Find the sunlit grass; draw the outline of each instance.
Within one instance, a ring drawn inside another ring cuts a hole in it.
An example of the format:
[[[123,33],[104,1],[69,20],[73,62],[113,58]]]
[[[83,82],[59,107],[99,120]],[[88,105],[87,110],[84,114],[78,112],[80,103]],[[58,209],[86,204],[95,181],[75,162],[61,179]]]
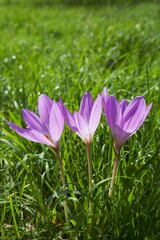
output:
[[[159,213],[160,205],[160,193],[159,189],[160,177],[160,90],[160,68],[159,64],[160,60],[159,49],[160,44],[159,21],[160,7],[158,3],[145,3],[136,5],[112,6],[81,6],[65,4],[49,5],[40,5],[37,0],[35,4],[18,3],[10,4],[4,1],[0,9],[0,31],[1,35],[0,54],[0,121],[1,127],[0,138],[1,142],[0,171],[1,190],[0,199],[0,221],[2,239],[87,239],[88,233],[88,216],[92,219],[91,239],[144,239],[148,240],[159,239],[160,227]],[[139,95],[144,95],[147,103],[153,102],[152,110],[140,130],[128,140],[124,148],[122,149],[113,198],[109,200],[108,193],[113,163],[114,152],[111,135],[103,115],[101,121],[94,137],[91,151],[93,167],[93,191],[91,195],[88,191],[88,177],[87,158],[84,145],[79,138],[66,127],[61,139],[61,154],[66,176],[67,188],[64,192],[62,188],[57,159],[47,146],[29,142],[16,134],[6,125],[5,120],[12,121],[19,125],[25,126],[21,114],[21,108],[27,108],[37,112],[37,100],[40,93],[44,93],[56,101],[61,97],[64,103],[71,111],[78,110],[81,98],[86,90],[90,90],[94,99],[101,92],[105,85],[110,93],[114,95],[120,100],[125,97],[128,101]],[[70,228],[66,227],[63,209],[63,203],[66,198],[67,193],[70,221]],[[93,204],[93,215],[88,215],[88,202]]]

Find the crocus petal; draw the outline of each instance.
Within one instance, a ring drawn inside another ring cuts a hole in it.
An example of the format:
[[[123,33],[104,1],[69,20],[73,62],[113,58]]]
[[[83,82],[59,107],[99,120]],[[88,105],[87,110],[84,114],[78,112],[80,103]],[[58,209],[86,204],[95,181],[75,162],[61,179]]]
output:
[[[11,122],[7,121],[6,121],[9,126],[21,136],[28,140],[35,142],[39,142],[36,138],[35,139],[33,135],[32,137],[29,133],[28,129],[24,129]]]
[[[54,142],[58,142],[60,138],[64,128],[64,118],[62,114],[62,112],[58,104],[59,103],[53,103],[53,105],[50,113],[49,126],[50,132],[52,139]]]
[[[74,118],[78,131],[79,132],[81,137],[84,141],[89,138],[89,134],[90,135],[88,126],[82,117],[78,112],[75,112],[74,114]]]
[[[140,124],[142,120],[145,113],[146,106],[145,101],[143,97],[137,97],[128,105],[124,112],[123,119],[123,130],[131,133],[133,132],[140,127]]]
[[[107,88],[105,86],[102,92],[102,96],[101,94],[102,98],[102,101],[104,105],[106,101],[108,97],[108,95]]]
[[[150,110],[152,106],[152,102],[145,110],[145,112],[141,121],[138,126],[133,133],[142,125]]]
[[[152,102],[145,110],[145,112],[143,116],[143,121],[144,121],[152,107]]]
[[[53,101],[47,96],[43,94],[41,94],[38,99],[38,112],[41,120],[44,124],[48,124],[49,123],[49,119],[50,113],[53,103]]]
[[[76,132],[77,131],[77,127],[76,126],[75,121],[72,115],[66,107],[62,104],[61,105],[61,110],[62,108],[64,118],[69,127],[73,130],[72,131]]]
[[[129,133],[120,128],[117,124],[115,127],[115,129],[116,135],[114,141],[115,145],[115,149],[117,153],[118,155],[121,148],[123,145],[131,135],[131,133]]]
[[[92,135],[92,137],[97,128],[100,121],[102,110],[102,102],[101,97],[102,96],[98,95],[97,99],[96,99],[92,108],[92,109],[89,121],[89,126],[90,132]]]
[[[47,127],[43,124],[38,116],[33,112],[27,109],[23,109],[22,112],[23,117],[27,125],[33,129],[34,129],[42,133],[47,134],[48,132]]]
[[[51,139],[49,135],[48,134],[44,135],[41,133],[33,129],[29,129],[31,130],[28,130],[28,132],[31,137],[32,138],[33,138],[38,142],[42,144],[46,144],[47,145],[55,147],[54,146],[54,144]]]
[[[87,123],[89,123],[89,120],[91,112],[94,102],[91,95],[89,91],[87,91],[84,95],[81,102],[80,106],[80,110],[79,112],[80,114]]]
[[[124,112],[127,106],[127,102],[124,98],[120,103],[120,105],[119,103],[120,107],[122,115],[123,115]]]
[[[114,96],[109,96],[106,101],[104,106],[104,110],[106,118],[107,121],[112,133],[113,137],[115,136],[115,128],[116,124],[118,125],[120,121],[120,109],[119,104],[117,100]]]

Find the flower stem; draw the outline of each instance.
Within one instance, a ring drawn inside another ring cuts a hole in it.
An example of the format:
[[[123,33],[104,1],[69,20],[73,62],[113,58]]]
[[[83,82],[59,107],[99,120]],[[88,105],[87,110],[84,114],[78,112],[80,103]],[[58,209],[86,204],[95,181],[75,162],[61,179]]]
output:
[[[108,193],[109,197],[112,197],[113,193],[114,186],[115,182],[116,172],[118,164],[118,163],[117,154],[114,160],[114,164],[112,172],[111,182],[109,190],[109,195]]]
[[[92,189],[92,167],[91,154],[91,150],[90,143],[88,143],[87,145],[86,143],[86,148],[88,163],[88,170],[89,186],[89,193],[91,193]],[[88,231],[88,239],[90,239],[91,231],[91,224],[92,220],[90,216],[91,216],[93,210],[92,208],[92,204],[93,203],[89,202],[89,207],[88,205],[89,209],[88,211],[89,215],[88,224],[89,224]]]
[[[62,161],[60,155],[59,148],[55,150],[56,155],[57,157],[60,170],[62,179],[62,187],[64,191],[66,189],[66,185],[64,172],[62,164]],[[65,216],[66,224],[69,225],[68,210],[67,206],[67,202],[65,199],[64,204],[64,212]]]
[[[92,169],[91,154],[90,143],[88,144],[86,144],[86,148],[88,163],[88,170],[89,184],[89,192],[91,192],[92,188]]]

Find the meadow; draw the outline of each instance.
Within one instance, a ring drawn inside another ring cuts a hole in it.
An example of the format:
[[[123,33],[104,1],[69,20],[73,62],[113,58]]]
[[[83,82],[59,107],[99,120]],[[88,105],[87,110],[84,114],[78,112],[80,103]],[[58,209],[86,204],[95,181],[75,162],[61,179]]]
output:
[[[110,1],[106,2],[82,1],[45,1],[39,0],[29,1],[0,0],[0,7],[0,152],[0,217],[1,239],[6,240],[28,239],[41,240],[75,239],[112,240],[156,240],[160,239],[160,30],[160,5],[158,1],[122,1],[122,4]],[[66,179],[66,189],[62,189],[62,181],[56,156],[47,145],[31,142],[21,137],[6,124],[6,120],[13,122],[20,126],[26,127],[21,112],[23,107],[37,113],[37,102],[40,94],[45,94],[57,102],[61,97],[64,104],[71,112],[78,110],[83,95],[88,89],[95,100],[106,86],[109,95],[113,95],[120,101],[125,98],[129,102],[137,96],[144,96],[147,106],[153,102],[152,108],[141,128],[123,145],[117,173],[113,195],[110,199],[108,192],[111,179],[114,155],[113,140],[111,133],[103,112],[99,126],[94,135],[91,147],[92,169],[92,194],[88,189],[88,170],[86,150],[83,142],[66,124],[60,142],[60,151]],[[67,201],[69,216],[69,224],[65,223],[63,204]],[[90,203],[92,207],[92,212],[87,211]]]

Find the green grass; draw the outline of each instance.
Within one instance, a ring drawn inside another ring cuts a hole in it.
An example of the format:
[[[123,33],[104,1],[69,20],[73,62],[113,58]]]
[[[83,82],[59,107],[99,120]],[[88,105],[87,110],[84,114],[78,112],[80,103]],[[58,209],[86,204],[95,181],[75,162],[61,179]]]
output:
[[[121,5],[103,4],[71,4],[67,1],[53,4],[49,1],[7,1],[2,0],[0,4],[0,34],[1,38],[0,51],[0,147],[1,151],[0,160],[1,169],[0,174],[0,217],[1,235],[3,240],[20,239],[88,239],[88,218],[91,217],[92,225],[90,238],[94,240],[102,239],[151,240],[160,239],[160,189],[160,78],[160,47],[159,17],[160,11],[160,6],[158,2],[149,1],[138,4],[125,4]],[[37,100],[40,93],[44,93],[56,101],[61,97],[66,106],[72,111],[78,110],[81,98],[86,90],[90,90],[94,99],[103,89],[105,85],[110,93],[114,95],[120,100],[124,98],[130,100],[139,95],[143,95],[148,103],[153,102],[153,107],[143,125],[134,136],[129,139],[122,150],[113,198],[109,199],[108,194],[114,154],[110,132],[103,115],[92,144],[93,180],[93,194],[88,194],[88,177],[87,160],[84,143],[66,126],[61,140],[61,153],[68,186],[67,197],[71,227],[65,226],[63,207],[65,196],[62,186],[58,165],[56,158],[47,146],[29,142],[16,134],[6,125],[5,121],[9,120],[25,127],[21,114],[21,108],[27,108],[37,112]],[[88,201],[92,202],[93,208],[93,216],[88,216]]]

